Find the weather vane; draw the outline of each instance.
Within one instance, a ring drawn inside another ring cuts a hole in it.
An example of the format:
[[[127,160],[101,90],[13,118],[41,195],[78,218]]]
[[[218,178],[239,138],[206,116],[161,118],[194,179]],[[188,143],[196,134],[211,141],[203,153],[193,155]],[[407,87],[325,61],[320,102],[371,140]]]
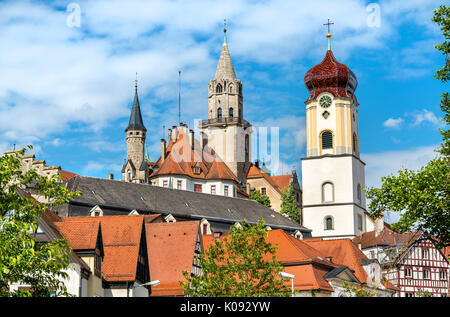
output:
[[[331,42],[330,40],[332,36],[330,32],[330,26],[335,24],[333,23],[332,22],[331,24],[330,19],[328,19],[328,23],[322,25],[329,27],[328,28],[328,32],[326,36],[328,39],[328,50],[331,50]]]

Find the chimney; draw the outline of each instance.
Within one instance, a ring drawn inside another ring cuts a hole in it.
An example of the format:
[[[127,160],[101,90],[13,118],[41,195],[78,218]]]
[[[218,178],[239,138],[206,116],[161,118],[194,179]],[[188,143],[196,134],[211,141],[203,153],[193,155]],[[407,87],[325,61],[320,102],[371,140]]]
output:
[[[259,167],[259,160],[255,160],[254,166],[255,165],[258,169]]]
[[[110,172],[109,171],[108,178],[110,180],[114,180],[114,174]]]
[[[189,130],[190,135],[190,139],[191,149],[194,150],[195,141],[194,136],[194,132],[191,128],[191,130]]]
[[[176,141],[178,137],[178,130],[176,126],[173,126],[172,129],[172,138],[173,142],[177,142]]]
[[[165,139],[161,139],[161,165],[164,162],[166,153],[166,143]]]
[[[168,131],[168,137],[169,143],[172,138],[172,129],[169,128]]]
[[[382,213],[380,217],[375,219],[375,236],[377,237],[384,229],[384,217]]]

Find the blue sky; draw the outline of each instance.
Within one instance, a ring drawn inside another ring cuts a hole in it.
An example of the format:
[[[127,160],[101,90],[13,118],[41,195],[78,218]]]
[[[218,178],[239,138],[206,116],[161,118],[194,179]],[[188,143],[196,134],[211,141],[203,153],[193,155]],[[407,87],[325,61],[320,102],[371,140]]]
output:
[[[358,78],[359,123],[361,156],[366,163],[366,183],[371,186],[378,185],[381,176],[394,172],[401,167],[418,168],[434,156],[434,150],[441,140],[438,129],[442,124],[439,106],[441,93],[449,89],[432,77],[445,60],[433,45],[443,41],[442,33],[430,19],[434,11],[443,1],[362,1],[358,0],[324,1],[273,0],[259,1],[230,0],[223,2],[201,0],[195,1],[97,1],[0,1],[0,151],[33,143],[37,158],[75,173],[105,178],[111,171],[119,178],[126,150],[123,131],[127,124],[133,97],[135,73],[138,72],[140,101],[149,137],[147,141],[151,159],[157,159],[164,125],[166,129],[177,123],[178,99],[178,70],[182,70],[182,121],[193,127],[194,120],[207,118],[207,84],[214,75],[223,39],[223,18],[227,19],[229,48],[237,75],[244,87],[244,118],[257,126],[280,127],[280,167],[275,173],[287,172],[294,168],[300,173],[300,158],[305,156],[305,101],[308,95],[303,79],[305,72],[324,58],[327,47],[325,22],[329,18],[335,23],[332,27],[332,49],[336,58],[350,67]],[[68,18],[76,11],[66,9],[73,2],[81,12],[80,27],[69,25]],[[369,20],[379,11],[379,24],[374,26]]]

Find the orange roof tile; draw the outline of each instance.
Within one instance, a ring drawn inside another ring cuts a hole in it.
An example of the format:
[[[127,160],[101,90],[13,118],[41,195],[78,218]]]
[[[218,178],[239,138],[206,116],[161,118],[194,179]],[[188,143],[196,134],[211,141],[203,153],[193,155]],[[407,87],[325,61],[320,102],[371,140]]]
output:
[[[63,182],[65,182],[74,177],[78,175],[76,174],[65,170],[61,170],[60,173],[61,177]]]
[[[56,222],[55,225],[57,226],[69,243],[74,250],[94,250],[96,246],[97,239],[100,226],[100,222],[98,221],[90,221],[68,222]]]
[[[289,174],[285,175],[271,176],[272,180],[276,183],[281,190],[286,189],[288,189],[292,178],[292,174]]]
[[[385,229],[377,236],[375,235],[375,231],[366,232],[359,235],[352,239],[353,243],[357,245],[360,244],[362,248],[365,248],[378,245],[386,245],[405,244],[409,244],[419,237],[422,232],[417,232],[399,233],[385,227]]]
[[[182,287],[177,283],[184,279],[182,272],[187,271],[191,272],[196,244],[199,232],[199,221],[184,221],[186,222],[164,223],[146,223],[146,233],[150,273],[151,280],[160,280],[160,285],[152,288],[151,296],[166,296],[183,295]]]
[[[299,240],[293,237],[282,230],[278,229],[268,231],[268,235],[266,241],[277,247],[276,254],[276,258],[284,267],[285,272],[295,275],[294,282],[294,289],[299,290],[322,290],[333,291],[331,286],[323,276],[338,265],[331,263],[325,259],[322,253],[305,243],[304,240]],[[214,243],[215,239],[213,235],[202,235],[204,249],[206,250]],[[267,255],[263,258],[270,260],[271,256]],[[223,239],[229,234],[225,234],[219,238]],[[290,285],[291,281],[286,281],[286,285]]]
[[[237,178],[224,162],[215,154],[211,154],[206,151],[202,151],[200,143],[196,140],[194,140],[195,144],[194,149],[192,149],[189,139],[182,128],[178,127],[178,136],[175,142],[170,139],[166,152],[166,156],[163,162],[161,164],[161,156],[158,160],[159,167],[154,170],[150,177],[161,175],[167,175],[171,174],[182,175],[186,175],[192,178],[205,179],[228,179],[240,182]],[[194,173],[193,167],[200,167],[200,173]]]
[[[367,258],[361,250],[349,239],[335,239],[331,240],[307,239],[304,242],[322,253],[324,256],[332,258],[331,262],[341,266],[346,266],[352,270],[353,270],[355,275],[361,283],[367,283],[370,279],[367,274],[362,265],[362,260],[367,260]]]
[[[136,272],[137,261],[140,244],[141,233],[144,221],[144,217],[140,215],[128,215],[126,216],[113,216],[91,217],[72,217],[64,218],[64,222],[69,223],[74,223],[82,221],[100,221],[102,230],[102,237],[104,245],[104,258],[102,266],[102,273],[107,281],[134,281]]]

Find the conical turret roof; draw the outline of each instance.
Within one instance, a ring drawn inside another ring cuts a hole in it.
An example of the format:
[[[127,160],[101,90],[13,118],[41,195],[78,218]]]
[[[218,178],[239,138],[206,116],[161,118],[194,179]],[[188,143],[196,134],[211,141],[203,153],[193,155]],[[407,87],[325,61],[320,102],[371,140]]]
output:
[[[147,131],[143,123],[140,107],[137,89],[137,87],[136,87],[134,100],[129,122],[128,126],[125,131],[132,130],[138,130]]]
[[[228,46],[226,42],[224,42],[221,53],[216,72],[214,79],[236,79],[236,75],[234,69],[231,59],[230,52],[229,54]]]

